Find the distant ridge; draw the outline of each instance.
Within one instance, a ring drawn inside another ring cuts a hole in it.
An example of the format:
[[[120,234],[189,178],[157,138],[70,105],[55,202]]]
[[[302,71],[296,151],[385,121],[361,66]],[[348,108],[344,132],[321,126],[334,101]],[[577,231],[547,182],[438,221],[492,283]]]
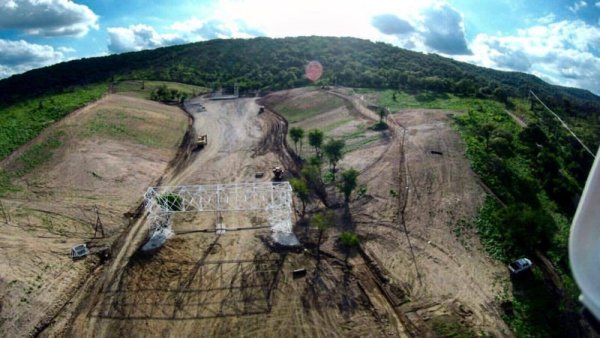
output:
[[[600,98],[587,90],[551,85],[530,74],[494,70],[460,62],[434,54],[423,54],[380,43],[354,38],[347,38],[312,36],[274,39],[268,38],[214,40],[142,51],[70,61],[26,72],[0,81],[0,104],[7,104],[44,93],[61,91],[69,87],[118,79],[149,79],[175,81],[210,87],[217,85],[239,85],[241,89],[281,89],[307,85],[308,81],[303,77],[304,67],[310,60],[319,60],[325,69],[322,82],[353,87],[384,88],[412,90],[423,89],[448,92],[466,96],[486,96],[504,100],[506,96],[526,98],[529,90],[535,91],[546,103],[567,114],[577,115],[600,114]]]

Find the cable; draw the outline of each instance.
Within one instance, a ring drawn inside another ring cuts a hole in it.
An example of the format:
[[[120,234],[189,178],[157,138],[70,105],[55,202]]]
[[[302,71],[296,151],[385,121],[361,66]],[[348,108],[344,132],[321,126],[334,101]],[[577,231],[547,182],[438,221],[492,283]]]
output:
[[[568,131],[580,144],[594,159],[595,155],[577,136],[568,126],[560,117],[544,104],[538,96],[531,90],[528,92],[535,97],[544,107],[558,119],[565,129],[569,130]]]

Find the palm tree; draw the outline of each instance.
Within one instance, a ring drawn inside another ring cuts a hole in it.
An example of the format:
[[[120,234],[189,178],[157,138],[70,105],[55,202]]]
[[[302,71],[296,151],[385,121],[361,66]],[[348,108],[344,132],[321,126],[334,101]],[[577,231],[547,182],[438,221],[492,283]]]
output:
[[[346,143],[342,140],[338,140],[332,139],[327,142],[323,148],[323,150],[330,164],[331,171],[333,175],[333,181],[335,181],[335,172],[337,164],[343,157],[343,153],[342,151]]]
[[[321,155],[320,150],[323,143],[324,137],[324,132],[318,129],[314,129],[310,131],[309,130],[308,137],[309,143],[315,150],[316,156],[321,157]]]
[[[304,135],[304,131],[302,128],[294,127],[290,129],[290,136],[293,142],[294,142],[296,152],[299,156],[297,145],[299,141],[300,143],[300,151],[302,148],[302,140]]]

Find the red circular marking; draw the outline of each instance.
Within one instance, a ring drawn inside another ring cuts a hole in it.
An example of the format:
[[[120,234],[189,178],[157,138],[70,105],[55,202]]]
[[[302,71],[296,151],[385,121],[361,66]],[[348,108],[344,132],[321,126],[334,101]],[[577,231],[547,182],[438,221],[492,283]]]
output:
[[[321,64],[317,61],[312,61],[310,62],[309,62],[305,69],[305,75],[309,80],[314,81],[313,82],[317,80],[322,76],[323,72],[323,68]]]

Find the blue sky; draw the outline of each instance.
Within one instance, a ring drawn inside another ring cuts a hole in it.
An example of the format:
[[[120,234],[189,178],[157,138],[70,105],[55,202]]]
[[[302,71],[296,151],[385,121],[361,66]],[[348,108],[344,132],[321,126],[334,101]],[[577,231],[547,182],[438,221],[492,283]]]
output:
[[[256,0],[181,1],[103,0],[92,1],[76,0],[0,0],[0,79],[32,69],[72,59],[146,49],[216,38],[248,38],[256,36],[282,37],[307,35],[350,36],[385,42],[401,47],[428,53],[436,53],[463,61],[496,69],[521,71],[534,74],[551,83],[588,89],[600,95],[600,0],[502,0],[492,1],[470,0],[413,0],[326,1],[316,0],[292,1]]]

